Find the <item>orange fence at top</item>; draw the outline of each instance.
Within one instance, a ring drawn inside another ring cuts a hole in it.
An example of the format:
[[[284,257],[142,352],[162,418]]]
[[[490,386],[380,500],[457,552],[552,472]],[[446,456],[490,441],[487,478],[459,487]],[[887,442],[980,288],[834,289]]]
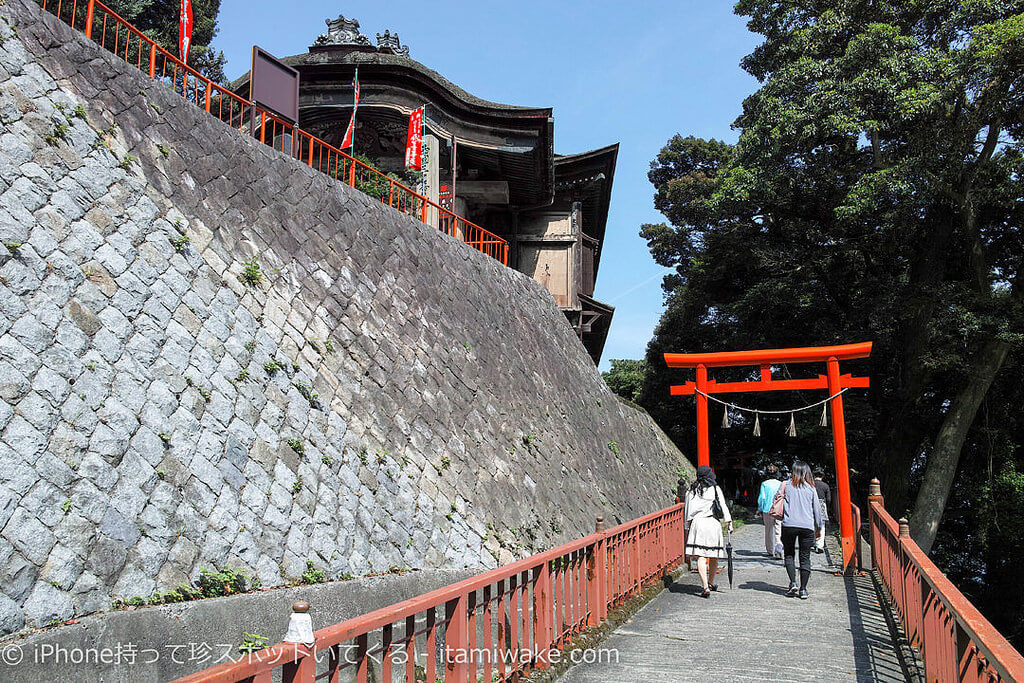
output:
[[[927,681],[1005,682],[1010,683],[1024,681],[1024,658],[952,583],[910,537],[907,520],[895,521],[885,509],[879,483],[877,479],[871,481],[869,500],[870,532],[873,566],[895,607],[908,638],[921,655]]]
[[[224,122],[244,133],[251,134],[262,142],[393,207],[508,265],[508,245],[507,241],[445,208],[370,166],[215,83],[184,63],[98,0],[36,0],[41,6],[106,49]]]
[[[598,517],[598,532],[567,544],[422,595],[316,631],[313,646],[283,643],[180,679],[177,683],[261,681],[281,680],[286,683],[310,683],[315,680],[376,680],[486,682],[519,680],[531,671],[548,668],[585,628],[603,623],[610,609],[635,596],[682,561],[684,542],[683,505],[679,504],[605,531]]]

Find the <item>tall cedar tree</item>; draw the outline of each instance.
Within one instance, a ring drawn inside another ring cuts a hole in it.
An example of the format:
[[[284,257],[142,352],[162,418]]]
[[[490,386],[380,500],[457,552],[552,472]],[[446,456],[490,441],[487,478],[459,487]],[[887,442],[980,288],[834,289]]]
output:
[[[665,279],[666,310],[647,352],[651,371],[640,399],[682,446],[693,448],[693,407],[667,396],[667,387],[682,377],[666,369],[660,353],[876,341],[872,358],[846,368],[872,375],[872,389],[846,394],[855,490],[865,491],[867,477],[879,476],[891,510],[911,513],[912,534],[926,550],[932,548],[951,490],[958,523],[970,525],[983,555],[1004,533],[983,518],[1002,504],[997,491],[1021,501],[1022,456],[1014,451],[1024,420],[1008,407],[1020,405],[1024,236],[1021,228],[1024,160],[1024,2],[1000,0],[823,0],[814,3],[741,0],[735,9],[764,40],[742,63],[763,85],[744,102],[737,145],[675,136],[650,166],[656,204],[669,223],[642,227],[656,261],[676,271]],[[781,435],[789,419],[766,425],[765,438],[753,440],[748,429],[724,429],[713,420],[715,450],[782,450],[825,462],[828,431],[812,426],[818,415],[798,422],[799,438],[789,442]],[[813,401],[821,396],[750,396],[747,402],[770,408]]]
[[[110,0],[104,3],[112,10],[153,39],[175,56],[179,56],[179,20],[180,4],[178,0]],[[217,0],[192,0],[193,31],[187,64],[217,83],[226,83],[224,68],[227,59],[222,52],[215,52],[210,45],[217,34],[217,19],[221,2]]]

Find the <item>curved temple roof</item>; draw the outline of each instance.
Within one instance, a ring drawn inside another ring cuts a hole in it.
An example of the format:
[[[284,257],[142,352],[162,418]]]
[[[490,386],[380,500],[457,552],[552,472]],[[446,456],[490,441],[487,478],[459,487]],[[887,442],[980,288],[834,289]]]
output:
[[[300,72],[300,128],[309,129],[335,121],[346,120],[351,110],[353,76],[358,65],[361,91],[360,110],[374,111],[374,115],[401,121],[414,109],[426,104],[428,125],[444,137],[455,136],[463,154],[468,152],[513,181],[512,204],[527,206],[551,200],[554,187],[553,121],[551,108],[528,107],[496,103],[474,96],[416,60],[363,44],[312,45],[307,53],[285,57],[282,61]],[[231,84],[231,89],[246,97],[249,89],[249,72]]]

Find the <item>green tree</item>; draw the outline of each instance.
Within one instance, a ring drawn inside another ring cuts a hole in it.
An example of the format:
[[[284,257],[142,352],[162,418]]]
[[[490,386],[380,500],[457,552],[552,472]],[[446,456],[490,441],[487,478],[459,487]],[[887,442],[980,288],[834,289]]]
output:
[[[610,359],[611,369],[601,374],[606,383],[613,392],[626,399],[635,402],[639,397],[647,371],[647,365],[646,360]]]
[[[912,530],[922,547],[930,549],[984,397],[1021,340],[1022,259],[1021,194],[1024,70],[1024,3],[998,0],[897,1],[827,0],[812,5],[768,0],[741,0],[735,8],[765,40],[742,64],[763,85],[744,102],[736,146],[675,136],[651,165],[657,205],[670,222],[641,229],[659,263],[676,268],[666,281],[667,308],[647,355],[654,368],[663,368],[660,352],[834,343],[870,339],[878,342],[868,369],[874,382],[870,393],[850,396],[850,433],[863,450],[854,453],[855,467],[882,477],[888,501],[913,507]],[[667,371],[653,371],[641,398],[656,417],[667,417]]]
[[[179,56],[179,21],[180,3],[176,0],[112,0],[105,3],[108,7],[162,46],[175,56]],[[224,69],[226,58],[222,51],[213,51],[211,44],[217,33],[217,19],[221,2],[217,0],[192,0],[193,30],[187,64],[215,82],[226,83]]]

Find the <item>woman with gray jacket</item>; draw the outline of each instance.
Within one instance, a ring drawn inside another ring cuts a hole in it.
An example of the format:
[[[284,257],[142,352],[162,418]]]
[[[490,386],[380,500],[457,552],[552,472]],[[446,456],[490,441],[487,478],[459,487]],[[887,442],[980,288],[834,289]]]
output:
[[[790,581],[790,585],[787,595],[791,597],[798,595],[802,599],[808,598],[807,585],[810,575],[811,552],[814,547],[816,533],[823,525],[820,502],[811,470],[807,464],[801,461],[794,461],[791,477],[778,490],[785,498],[781,532],[785,565]],[[800,581],[799,587],[796,580],[795,549],[799,544],[800,566]]]

